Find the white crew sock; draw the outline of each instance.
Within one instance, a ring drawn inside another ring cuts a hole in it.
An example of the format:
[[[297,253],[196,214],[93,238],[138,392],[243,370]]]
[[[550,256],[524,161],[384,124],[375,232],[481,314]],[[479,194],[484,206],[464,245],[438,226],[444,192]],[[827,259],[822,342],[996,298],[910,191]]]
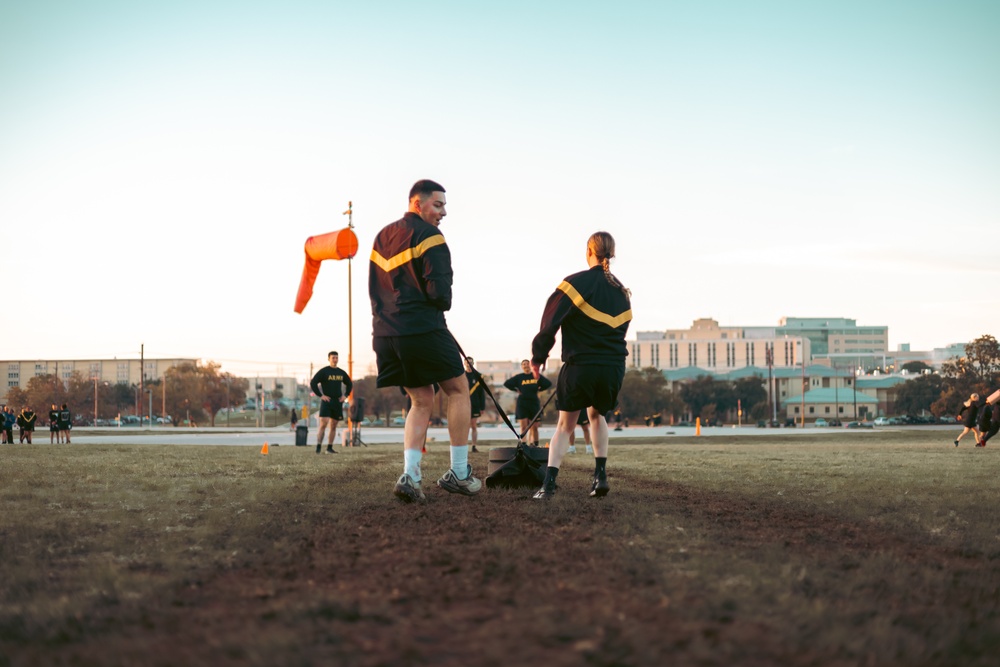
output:
[[[422,457],[422,453],[420,449],[404,449],[404,473],[410,476],[414,482],[420,482],[422,478],[420,468],[420,464]]]
[[[459,480],[463,480],[467,478],[468,474],[468,445],[463,445],[459,446],[450,446],[451,468]]]

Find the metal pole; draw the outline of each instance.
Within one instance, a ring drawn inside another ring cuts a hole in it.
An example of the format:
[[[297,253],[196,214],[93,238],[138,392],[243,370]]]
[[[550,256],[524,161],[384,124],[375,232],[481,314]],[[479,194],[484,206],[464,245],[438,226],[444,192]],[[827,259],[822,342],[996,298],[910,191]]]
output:
[[[139,395],[140,398],[139,403],[139,411],[140,427],[141,427],[143,419],[142,411],[141,396],[144,391],[144,344],[141,344],[140,353],[140,372]],[[151,426],[151,410],[150,408],[150,428]]]
[[[95,374],[94,379],[94,426],[96,426],[96,422],[98,417],[98,378]]]
[[[353,332],[352,309],[352,258],[348,257],[348,336],[349,340],[348,367],[348,376],[353,379]],[[349,201],[348,209],[344,213],[349,217],[348,228],[349,230],[353,229],[353,224],[352,201]],[[353,430],[351,410],[349,409],[346,416],[349,433]],[[353,396],[352,399],[351,404],[353,404]]]

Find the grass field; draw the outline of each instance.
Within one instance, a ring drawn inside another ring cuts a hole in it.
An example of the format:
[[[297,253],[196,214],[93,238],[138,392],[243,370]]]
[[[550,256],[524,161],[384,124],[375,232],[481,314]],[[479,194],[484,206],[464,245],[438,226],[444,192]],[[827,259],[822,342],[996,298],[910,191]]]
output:
[[[963,665],[996,665],[1000,659],[1000,451],[950,446],[949,431],[898,431],[744,438],[645,439],[613,445],[609,465],[613,492],[603,500],[588,499],[590,458],[567,456],[553,502],[532,501],[528,490],[485,490],[476,498],[453,497],[434,487],[425,506],[402,506],[390,492],[403,464],[399,445],[343,450],[336,456],[316,456],[311,448],[277,447],[266,457],[248,447],[117,445],[3,446],[0,458],[0,665]],[[447,467],[447,447],[435,444],[422,465],[430,483]],[[477,474],[485,474],[487,453],[471,454]]]

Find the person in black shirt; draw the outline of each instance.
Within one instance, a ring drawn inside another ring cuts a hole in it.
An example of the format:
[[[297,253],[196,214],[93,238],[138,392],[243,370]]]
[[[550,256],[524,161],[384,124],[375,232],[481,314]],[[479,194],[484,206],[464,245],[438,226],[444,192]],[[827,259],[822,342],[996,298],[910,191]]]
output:
[[[606,496],[610,488],[607,477],[608,431],[605,415],[615,407],[624,376],[627,351],[625,339],[631,318],[630,293],[609,270],[610,260],[615,254],[615,241],[608,232],[597,232],[588,239],[586,254],[589,269],[566,277],[547,301],[539,331],[532,342],[531,371],[537,378],[554,344],[556,333],[561,329],[563,367],[559,375],[556,395],[559,407],[558,425],[550,442],[546,475],[542,487],[534,494],[535,499],[549,499],[554,495],[559,467],[568,446],[570,433],[575,429],[579,411],[586,408],[591,425],[595,463],[595,470],[590,497]]]
[[[437,383],[448,398],[448,424],[451,466],[437,482],[437,486],[448,492],[469,496],[481,491],[482,482],[473,475],[468,460],[468,440],[471,409],[468,388],[457,343],[447,328],[444,315],[451,308],[453,275],[450,251],[438,226],[447,214],[445,190],[440,184],[427,179],[416,182],[410,189],[408,209],[403,218],[386,226],[376,235],[370,257],[369,288],[373,319],[373,343],[378,371],[376,387],[401,386],[413,401],[404,428],[404,468],[394,487],[394,495],[404,502],[425,502],[420,463],[434,396],[433,384]]]
[[[989,397],[983,406],[980,410],[978,427],[981,434],[976,445],[978,447],[985,447],[988,440],[995,436],[1000,430],[1000,400],[994,398],[992,403]]]
[[[962,422],[964,427],[961,433],[954,441],[955,447],[958,447],[962,438],[971,431],[977,444],[981,438],[977,425],[980,407],[978,393],[972,393],[969,399],[965,401],[961,410],[958,416],[958,420]]]
[[[61,443],[61,438],[59,434],[58,419],[59,415],[58,406],[55,404],[51,404],[51,408],[48,414],[50,431],[50,444],[55,444],[57,441]]]
[[[532,425],[529,432],[525,433],[529,424],[541,408],[539,392],[551,388],[552,384],[545,376],[532,375],[530,361],[526,359],[521,362],[522,372],[510,378],[503,383],[506,388],[517,393],[515,416],[519,421],[519,425],[526,441],[529,446],[537,446],[539,441],[538,426],[537,421]]]
[[[343,419],[342,396],[350,396],[353,388],[352,380],[346,372],[337,367],[339,356],[338,352],[332,350],[328,355],[328,366],[318,371],[311,380],[310,385],[312,392],[320,398],[320,406],[318,436],[316,453],[321,454],[324,434],[329,426],[329,435],[327,449],[327,453],[335,453],[333,446],[338,422]]]
[[[473,372],[474,360],[472,357],[465,357],[465,374],[468,381],[471,409],[470,428],[471,452],[478,452],[477,446],[478,440],[478,420],[485,408],[485,401],[486,397],[485,390],[482,383],[486,381],[479,373]]]
[[[35,428],[36,414],[29,406],[25,406],[17,418],[17,424],[19,428],[19,435],[21,445],[26,439],[28,444],[32,444],[32,434]]]
[[[58,417],[58,423],[60,434],[62,441],[68,444],[71,442],[70,433],[72,426],[72,414],[66,403],[63,403]]]

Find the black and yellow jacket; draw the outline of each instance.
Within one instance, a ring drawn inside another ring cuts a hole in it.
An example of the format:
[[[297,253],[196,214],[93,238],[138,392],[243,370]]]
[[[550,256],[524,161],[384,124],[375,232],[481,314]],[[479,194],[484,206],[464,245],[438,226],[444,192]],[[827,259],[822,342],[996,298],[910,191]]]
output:
[[[552,387],[552,382],[542,374],[536,380],[532,373],[520,373],[508,379],[504,382],[504,386],[509,390],[517,392],[518,395],[517,400],[520,405],[523,401],[528,404],[539,403],[539,392],[547,390]]]
[[[310,387],[313,393],[317,396],[325,396],[338,401],[342,397],[341,388],[343,384],[343,395],[350,396],[353,389],[353,382],[347,373],[338,367],[330,367],[329,365],[324,368],[320,369],[313,377],[310,383]]]
[[[396,336],[417,334],[446,328],[444,313],[451,308],[453,276],[450,253],[443,236],[437,227],[426,222],[417,215],[407,212],[403,218],[383,228],[376,237],[370,259],[369,290],[373,316],[373,336]]]
[[[543,364],[554,344],[556,332],[562,329],[562,359],[564,363],[588,365],[621,365],[628,353],[625,338],[632,317],[629,299],[621,290],[608,282],[602,267],[598,265],[565,278],[548,299],[543,315],[539,332],[532,341],[532,362]]]
[[[485,409],[486,396],[483,384],[485,380],[478,372],[466,372],[465,374],[469,385],[470,401],[472,410],[481,411]]]

